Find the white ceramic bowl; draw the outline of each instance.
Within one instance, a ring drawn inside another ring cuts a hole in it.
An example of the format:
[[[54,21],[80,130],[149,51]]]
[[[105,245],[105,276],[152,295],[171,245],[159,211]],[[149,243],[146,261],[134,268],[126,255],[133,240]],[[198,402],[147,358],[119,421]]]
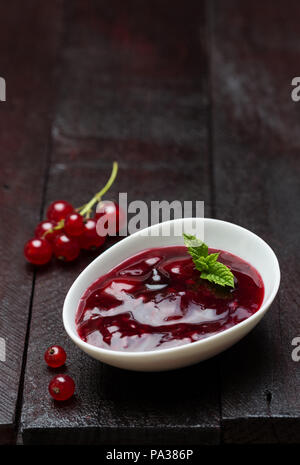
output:
[[[92,357],[103,362],[120,368],[139,371],[158,371],[174,369],[190,365],[209,358],[223,351],[233,345],[253,329],[267,311],[276,295],[280,281],[280,271],[278,261],[274,252],[262,239],[253,233],[235,224],[214,219],[203,218],[186,218],[167,222],[146,228],[157,234],[146,237],[140,231],[122,240],[100,255],[80,274],[71,287],[65,299],[63,310],[63,322],[66,331],[75,344]],[[121,262],[133,255],[147,248],[177,245],[183,245],[183,237],[171,235],[167,237],[161,235],[161,227],[168,225],[172,228],[183,222],[185,233],[191,232],[195,221],[200,225],[204,226],[204,239],[209,247],[220,249],[230,252],[244,259],[257,269],[263,280],[265,288],[265,294],[261,308],[249,318],[231,328],[202,340],[185,345],[167,349],[143,352],[125,352],[109,350],[96,347],[81,340],[76,332],[75,317],[79,301],[85,290],[102,275],[106,273]]]

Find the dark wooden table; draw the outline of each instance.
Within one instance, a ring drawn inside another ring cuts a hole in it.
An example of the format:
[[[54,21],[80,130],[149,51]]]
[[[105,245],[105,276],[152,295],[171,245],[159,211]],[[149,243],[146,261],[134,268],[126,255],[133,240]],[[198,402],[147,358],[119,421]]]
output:
[[[0,336],[7,338],[7,361],[0,363],[0,443],[14,443],[17,437],[25,443],[153,444],[282,443],[300,442],[300,365],[292,360],[292,340],[300,332],[300,250],[299,245],[300,159],[300,105],[291,100],[291,79],[299,74],[300,46],[300,1],[253,1],[147,0],[73,1],[11,0],[2,4],[0,19],[0,74],[7,82],[7,102],[0,102],[1,209],[0,214],[1,227]],[[130,199],[157,200],[205,200],[205,215],[235,222],[254,231],[270,243],[279,257],[282,273],[282,282],[278,297],[262,323],[244,340],[220,356],[190,368],[167,373],[134,373],[112,368],[94,361],[74,346],[64,332],[61,316],[63,300],[74,278],[94,257],[84,254],[75,264],[67,265],[54,262],[42,269],[35,270],[24,262],[22,248],[51,200],[64,198],[79,206],[103,185],[115,159],[119,161],[120,171],[111,195],[127,191]],[[52,343],[63,344],[69,355],[66,371],[76,379],[77,393],[73,399],[59,406],[52,401],[46,388],[53,373],[43,363],[43,351]]]

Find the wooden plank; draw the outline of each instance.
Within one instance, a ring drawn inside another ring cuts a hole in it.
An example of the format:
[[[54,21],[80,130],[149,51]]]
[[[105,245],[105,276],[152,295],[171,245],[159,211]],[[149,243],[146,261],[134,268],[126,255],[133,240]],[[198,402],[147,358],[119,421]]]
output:
[[[212,98],[214,179],[217,217],[234,222],[252,230],[264,238],[274,249],[279,258],[282,274],[282,282],[278,296],[264,320],[255,331],[221,358],[222,374],[222,411],[223,437],[225,443],[300,442],[300,406],[299,399],[300,379],[299,366],[291,359],[291,340],[299,334],[300,318],[299,309],[300,299],[298,282],[300,257],[298,238],[300,219],[297,213],[300,196],[299,176],[300,172],[299,152],[300,142],[298,127],[300,106],[290,100],[291,80],[298,71],[295,67],[300,51],[300,41],[298,32],[300,12],[299,2],[256,2],[231,0],[227,2],[215,1],[210,9],[212,42],[211,56],[212,74]]]
[[[34,227],[39,219],[47,160],[47,144],[50,126],[50,118],[54,92],[53,85],[53,69],[59,36],[60,2],[55,1],[45,5],[38,1],[31,1],[30,7],[23,8],[17,0],[5,3],[0,16],[0,75],[6,80],[7,102],[0,102],[0,135],[1,157],[0,186],[1,190],[0,203],[0,244],[1,264],[2,272],[0,284],[0,337],[5,338],[6,352],[6,361],[0,361],[0,444],[14,442],[15,438],[16,409],[27,325],[33,278],[33,268],[26,266],[22,252],[25,241],[32,236]]]
[[[61,81],[55,122],[52,159],[47,202],[61,196],[79,205],[104,184],[115,158],[120,162],[120,173],[111,195],[128,191],[129,200],[184,200],[197,199],[206,201],[209,215],[210,192],[207,148],[207,104],[205,83],[207,71],[202,41],[204,34],[204,2],[191,1],[186,9],[179,0],[170,4],[161,1],[127,2],[113,0],[107,9],[107,2],[68,2],[66,14],[66,32],[62,57]],[[218,364],[216,360],[173,373],[131,373],[100,364],[79,351],[67,338],[61,320],[61,309],[66,292],[76,276],[92,258],[86,255],[70,266],[54,263],[37,274],[25,382],[22,422],[23,439],[26,444],[41,443],[179,443],[214,443],[219,441]],[[61,406],[55,404],[47,394],[47,386],[53,372],[45,367],[42,359],[45,348],[54,342],[65,346],[69,356],[66,371],[76,379],[77,393],[73,399]]]

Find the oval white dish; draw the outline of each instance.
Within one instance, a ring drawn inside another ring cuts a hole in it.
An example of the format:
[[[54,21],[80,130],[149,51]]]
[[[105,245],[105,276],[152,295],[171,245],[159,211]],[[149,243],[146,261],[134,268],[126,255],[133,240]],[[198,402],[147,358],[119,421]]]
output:
[[[79,275],[69,290],[64,303],[63,312],[63,321],[66,332],[78,347],[94,358],[110,365],[125,369],[140,371],[156,371],[169,370],[190,365],[209,358],[225,350],[237,342],[253,329],[268,310],[277,293],[280,282],[280,270],[276,255],[266,242],[258,236],[246,229],[231,223],[209,218],[185,218],[150,226],[147,230],[155,235],[145,236],[145,230],[136,233],[122,240],[100,255]],[[196,342],[172,348],[153,351],[139,352],[125,352],[109,350],[96,347],[81,340],[76,331],[75,317],[79,301],[86,289],[102,275],[106,273],[126,259],[147,248],[168,246],[183,245],[183,237],[172,234],[172,229],[181,225],[186,233],[192,232],[196,221],[204,227],[204,239],[209,247],[223,250],[235,254],[248,262],[257,269],[263,279],[265,290],[263,302],[259,310],[246,320],[226,330]],[[162,227],[171,226],[171,234],[167,236],[161,234]]]

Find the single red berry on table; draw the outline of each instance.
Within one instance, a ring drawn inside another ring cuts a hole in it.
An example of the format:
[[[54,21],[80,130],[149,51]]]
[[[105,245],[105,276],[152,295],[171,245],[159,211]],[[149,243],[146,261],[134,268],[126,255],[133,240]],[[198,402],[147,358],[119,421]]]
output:
[[[52,243],[57,235],[62,231],[56,230],[54,229],[56,225],[56,223],[52,221],[48,220],[47,220],[40,222],[37,226],[35,230],[35,237],[40,238],[46,239],[48,241]]]
[[[83,233],[80,237],[79,239],[80,247],[87,250],[93,250],[101,246],[105,241],[105,236],[103,237],[98,235],[96,228],[97,222],[95,219],[88,219],[84,224],[84,229]]]
[[[65,218],[64,229],[68,236],[73,237],[77,237],[81,235],[83,233],[84,229],[84,221],[82,215],[76,212],[74,212],[70,214]]]
[[[53,221],[58,222],[61,220],[66,218],[66,216],[74,211],[74,209],[71,204],[63,200],[57,200],[59,201],[52,202],[48,208],[47,211],[47,217],[48,219]]]
[[[52,248],[49,242],[42,238],[33,238],[26,243],[24,249],[24,254],[26,259],[31,263],[37,265],[41,265],[45,264],[49,262],[52,256]]]
[[[66,234],[62,233],[56,237],[54,243],[53,247],[54,253],[57,258],[67,262],[75,260],[78,256],[80,252],[80,247],[77,239],[68,237]]]
[[[107,228],[107,233],[113,235],[117,233],[124,225],[125,221],[125,215],[123,210],[119,206],[116,202],[108,201],[101,201],[97,206],[97,210],[95,216],[96,221],[105,215],[106,220],[105,225],[106,230]]]
[[[75,389],[75,384],[73,380],[70,376],[64,374],[60,374],[56,376],[50,381],[48,389],[50,394],[55,400],[62,401],[69,399],[74,393]]]
[[[44,357],[45,361],[49,367],[56,368],[57,368],[65,364],[66,358],[66,353],[64,349],[60,346],[56,345],[51,345],[45,352]]]

